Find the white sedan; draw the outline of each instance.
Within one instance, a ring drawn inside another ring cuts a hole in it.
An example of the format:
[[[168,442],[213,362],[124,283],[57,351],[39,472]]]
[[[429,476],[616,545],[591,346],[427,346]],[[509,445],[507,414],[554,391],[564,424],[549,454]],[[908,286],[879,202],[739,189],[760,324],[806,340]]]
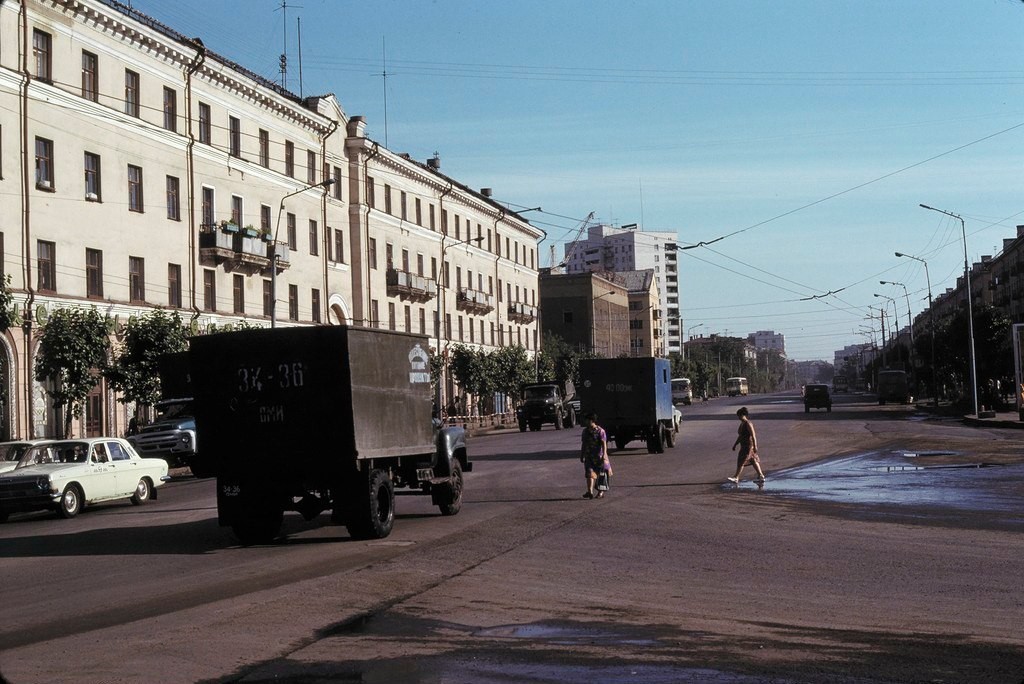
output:
[[[20,440],[0,443],[0,473],[7,472],[15,469],[27,449],[36,444],[40,443],[45,440]]]
[[[129,498],[136,506],[156,496],[156,488],[169,480],[167,463],[161,459],[142,459],[124,439],[104,437],[39,442],[25,451],[14,470],[0,474],[0,521],[6,520],[11,513],[17,512],[52,509],[65,518],[75,517],[86,504]]]

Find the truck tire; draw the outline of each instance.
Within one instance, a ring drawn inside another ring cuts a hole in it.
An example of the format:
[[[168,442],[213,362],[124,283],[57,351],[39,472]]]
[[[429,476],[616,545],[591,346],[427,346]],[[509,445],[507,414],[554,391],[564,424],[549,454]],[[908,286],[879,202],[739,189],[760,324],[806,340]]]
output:
[[[659,425],[656,430],[655,434],[648,438],[647,443],[648,453],[655,453],[657,454],[664,453],[665,449],[665,443],[666,439],[665,430]]]
[[[521,432],[525,432],[527,428],[527,423],[524,421],[520,421],[518,425],[520,433]]]
[[[617,436],[613,439],[617,450],[623,450],[628,442],[629,440]]]
[[[394,522],[394,512],[395,496],[393,483],[386,473],[379,469],[373,469],[366,475],[359,475],[361,486],[357,487],[353,501],[354,508],[348,517],[346,525],[351,536],[356,539],[383,539],[391,533]]]
[[[554,426],[556,430],[561,430],[563,426],[563,420],[561,412],[556,412],[554,420]]]
[[[451,516],[456,514],[460,511],[461,507],[463,491],[463,477],[460,463],[455,459],[452,464],[451,473],[448,484],[440,486],[441,490],[439,498],[441,502],[437,504],[442,515],[447,516]]]
[[[235,535],[244,546],[270,543],[279,535],[283,521],[283,509],[268,497],[253,498],[256,500],[248,501],[244,508],[244,514],[232,524],[232,529]]]
[[[570,428],[575,427],[576,423],[575,411],[571,408],[570,408],[566,418],[565,427]]]
[[[665,442],[668,448],[673,448],[675,445],[675,435],[673,430],[665,428]]]
[[[531,431],[540,431],[542,426],[543,425],[539,422],[535,421],[534,422],[530,422],[529,427]]]

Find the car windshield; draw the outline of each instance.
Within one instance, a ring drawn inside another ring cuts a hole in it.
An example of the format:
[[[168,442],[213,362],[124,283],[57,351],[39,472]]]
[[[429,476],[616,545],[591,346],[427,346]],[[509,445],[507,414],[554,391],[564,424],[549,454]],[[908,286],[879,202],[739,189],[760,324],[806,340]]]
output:
[[[190,417],[192,414],[192,406],[191,402],[177,402],[163,405],[157,407],[157,420],[172,420],[181,417]]]
[[[821,393],[827,393],[828,389],[826,385],[808,385],[805,392],[814,394]]]
[[[24,443],[7,443],[5,444],[0,444],[0,461],[19,461],[26,449],[28,449],[31,445]]]
[[[38,465],[57,463],[85,463],[88,456],[88,444],[83,442],[57,442],[34,446],[25,450],[16,468],[21,468]]]
[[[555,394],[555,387],[535,387],[533,388],[526,388],[524,395],[524,399],[547,399],[553,397]]]

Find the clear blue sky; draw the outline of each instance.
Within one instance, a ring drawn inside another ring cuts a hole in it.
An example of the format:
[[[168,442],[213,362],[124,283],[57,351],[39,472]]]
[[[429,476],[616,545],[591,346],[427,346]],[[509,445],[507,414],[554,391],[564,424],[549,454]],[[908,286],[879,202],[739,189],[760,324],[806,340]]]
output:
[[[299,93],[298,18],[302,36],[302,93],[334,93],[348,114],[366,116],[371,137],[422,161],[439,152],[443,171],[473,188],[492,187],[495,199],[516,208],[543,207],[527,216],[550,235],[542,247],[544,266],[592,211],[600,222],[678,233],[681,245],[728,238],[681,254],[681,307],[687,332],[738,335],[768,329],[785,334],[791,359],[832,359],[834,349],[868,340],[861,329],[874,325],[868,308],[890,303],[872,295],[898,296],[899,325],[906,326],[908,305],[901,288],[878,285],[879,279],[906,283],[914,315],[926,305],[925,274],[919,263],[894,257],[895,250],[927,259],[935,295],[954,285],[964,258],[959,222],[918,207],[921,202],[964,216],[971,262],[998,249],[1024,220],[1024,5],[1020,0],[682,0],[648,1],[290,0],[287,14],[288,88]],[[278,57],[284,48],[285,24],[280,0],[133,0],[131,5],[268,78],[279,81]]]

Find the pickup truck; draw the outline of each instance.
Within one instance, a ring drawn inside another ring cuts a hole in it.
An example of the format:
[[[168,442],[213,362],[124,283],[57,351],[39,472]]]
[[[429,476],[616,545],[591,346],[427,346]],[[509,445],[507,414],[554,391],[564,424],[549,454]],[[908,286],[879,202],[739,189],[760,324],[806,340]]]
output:
[[[197,429],[203,440],[203,460],[217,478],[218,523],[230,527],[243,543],[263,543],[278,537],[286,511],[296,511],[309,521],[329,509],[333,522],[345,525],[353,539],[377,539],[389,536],[394,524],[396,491],[429,496],[442,515],[456,515],[462,507],[463,473],[472,471],[462,427],[434,428],[428,338],[419,335],[344,326],[319,326],[235,331],[195,337],[190,340],[189,361],[192,371]]]

